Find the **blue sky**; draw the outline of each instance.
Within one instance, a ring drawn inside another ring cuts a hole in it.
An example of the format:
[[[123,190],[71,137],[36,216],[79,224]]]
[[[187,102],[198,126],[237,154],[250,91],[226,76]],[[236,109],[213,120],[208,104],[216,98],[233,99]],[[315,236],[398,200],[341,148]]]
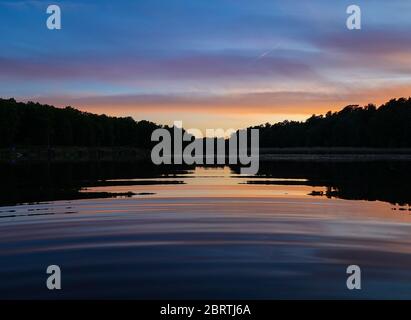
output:
[[[302,119],[312,114],[338,109],[347,104],[383,103],[387,98],[411,95],[411,2],[406,0],[384,1],[380,0],[356,1],[293,0],[289,1],[261,0],[207,0],[65,1],[22,1],[0,0],[0,96],[23,100],[33,100],[61,106],[69,105],[93,112],[117,115],[130,115],[137,119],[146,119],[162,123],[183,120],[185,126],[236,128],[268,121],[273,122],[285,119]],[[362,10],[362,30],[348,31],[345,24],[347,18],[346,9],[349,4],[358,4]],[[58,4],[62,11],[62,29],[50,31],[46,27],[46,9],[49,4]]]

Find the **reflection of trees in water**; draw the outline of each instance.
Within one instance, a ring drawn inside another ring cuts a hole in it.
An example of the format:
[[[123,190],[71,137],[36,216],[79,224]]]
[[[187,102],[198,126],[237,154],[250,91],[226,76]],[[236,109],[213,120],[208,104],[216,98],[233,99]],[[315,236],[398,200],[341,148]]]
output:
[[[24,202],[31,202],[85,198],[115,196],[115,194],[95,194],[79,193],[82,189],[90,186],[107,185],[107,180],[115,180],[139,178],[157,178],[165,176],[177,178],[169,183],[178,183],[178,176],[185,173],[194,167],[182,166],[173,166],[161,167],[148,164],[126,162],[120,163],[94,162],[92,163],[69,163],[0,165],[0,204],[12,204]],[[260,179],[251,183],[270,184],[283,184],[306,185],[314,187],[324,187],[323,191],[314,190],[311,195],[357,200],[383,201],[400,205],[411,205],[411,192],[409,185],[411,178],[410,162],[328,163],[276,162],[265,163],[261,162],[258,176]],[[263,179],[271,177],[289,179],[306,179],[306,181],[294,181],[290,180],[276,181]],[[233,171],[239,173],[239,168],[231,167]]]
[[[408,187],[411,180],[410,162],[375,162],[343,163],[329,163],[273,162],[271,163],[260,163],[259,177],[266,177],[308,179],[303,184],[315,187],[326,187],[325,191],[321,195],[319,191],[314,191],[312,195],[319,196],[323,196],[354,200],[384,201],[392,204],[405,205],[411,205],[411,189]]]
[[[90,186],[104,185],[104,181],[116,179],[151,178],[166,175],[173,176],[186,171],[190,167],[160,167],[148,164],[125,162],[120,163],[100,162],[82,162],[80,163],[54,163],[50,164],[44,163],[30,163],[14,165],[10,164],[0,164],[0,205],[14,204],[25,202],[33,202],[59,200],[63,200],[110,197],[115,196],[131,196],[131,193],[113,193],[101,192],[97,193],[85,192],[79,192]],[[175,183],[171,181],[168,183]]]

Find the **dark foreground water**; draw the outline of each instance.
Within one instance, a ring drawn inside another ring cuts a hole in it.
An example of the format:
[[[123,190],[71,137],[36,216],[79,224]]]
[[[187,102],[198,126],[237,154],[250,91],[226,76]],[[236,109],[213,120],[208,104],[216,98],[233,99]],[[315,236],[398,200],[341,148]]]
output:
[[[127,165],[99,167],[95,165],[59,165],[54,167],[2,168],[2,205],[0,209],[0,298],[53,298],[90,298],[187,299],[208,298],[212,299],[339,298],[411,298],[411,228],[409,176],[407,164],[318,165],[263,165],[259,177],[240,176],[235,168],[187,168],[155,170]],[[46,287],[46,267],[57,264],[62,269],[62,291],[49,291]],[[346,286],[346,267],[353,264],[362,267],[362,290],[349,291]]]

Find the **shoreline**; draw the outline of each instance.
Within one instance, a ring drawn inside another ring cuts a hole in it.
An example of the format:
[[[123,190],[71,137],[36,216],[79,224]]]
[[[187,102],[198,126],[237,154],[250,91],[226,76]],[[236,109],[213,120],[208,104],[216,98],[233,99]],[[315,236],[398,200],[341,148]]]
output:
[[[108,162],[151,162],[150,157],[151,150],[131,147],[45,147],[39,146],[37,147],[24,147],[6,148],[0,149],[0,163],[20,163],[53,162],[91,162],[95,161]],[[411,149],[407,148],[352,148],[338,147],[332,148],[315,147],[311,148],[261,148],[259,158],[261,162],[289,161],[290,162],[359,162],[382,161],[411,161]]]
[[[150,151],[145,149],[128,147],[45,147],[39,146],[37,147],[19,147],[3,149],[0,149],[0,163],[15,163],[48,162],[84,162],[101,161],[105,162],[128,161],[142,162],[150,160]]]

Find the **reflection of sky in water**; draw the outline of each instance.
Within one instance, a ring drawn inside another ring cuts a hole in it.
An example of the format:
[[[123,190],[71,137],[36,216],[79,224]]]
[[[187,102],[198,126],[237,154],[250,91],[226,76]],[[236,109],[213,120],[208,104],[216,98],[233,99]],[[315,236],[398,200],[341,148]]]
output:
[[[86,192],[119,192],[119,193],[131,191],[135,193],[140,193],[144,192],[155,193],[149,197],[246,197],[250,196],[259,197],[266,197],[291,195],[296,196],[305,196],[314,190],[318,190],[325,191],[325,188],[317,188],[301,185],[286,186],[282,185],[247,185],[246,182],[260,180],[260,178],[242,176],[231,171],[229,167],[217,168],[196,167],[194,170],[189,171],[183,175],[164,175],[159,178],[152,178],[150,181],[180,181],[184,183],[180,185],[168,184],[170,185],[147,185],[125,186],[113,186],[95,187],[87,188]],[[288,181],[303,182],[307,179],[290,179],[264,178],[264,180],[271,181]],[[148,178],[142,179],[130,179],[126,181],[148,181]],[[114,182],[116,180],[108,180]]]
[[[254,178],[237,176],[227,168],[215,169],[198,168],[186,175],[157,178],[185,181],[180,185],[151,185],[96,187],[91,190],[149,192],[156,194],[130,198],[65,201],[0,208],[0,277],[0,298],[28,297],[40,298],[249,298],[411,298],[411,216],[395,213],[387,202],[353,201],[308,196],[309,191],[324,189],[301,185],[249,185],[243,183]],[[59,264],[63,271],[63,290],[58,294],[45,290],[45,268],[51,264]],[[355,292],[347,290],[345,268],[351,264],[361,265],[363,274],[363,290]]]

